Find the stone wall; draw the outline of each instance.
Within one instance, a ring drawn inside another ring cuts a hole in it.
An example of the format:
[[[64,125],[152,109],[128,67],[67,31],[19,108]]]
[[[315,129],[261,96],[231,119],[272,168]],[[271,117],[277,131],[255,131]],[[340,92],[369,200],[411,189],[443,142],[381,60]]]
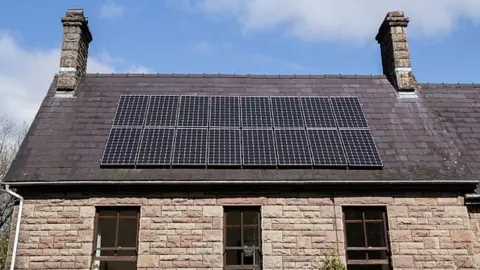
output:
[[[25,202],[18,252],[17,269],[89,269],[91,262],[95,206],[118,205],[141,205],[138,270],[167,269],[223,269],[223,205],[262,205],[263,269],[313,269],[322,261],[325,253],[336,249],[344,260],[344,240],[341,205],[387,205],[394,269],[480,269],[475,262],[475,251],[478,260],[479,212],[470,214],[477,219],[470,219],[462,197],[455,194],[410,194],[400,197],[385,196],[379,197],[353,197],[338,195],[307,193],[258,194],[254,196],[244,196],[197,193],[174,194],[162,193],[154,196],[140,197],[130,194],[126,196],[106,197],[93,194],[69,195],[70,199],[57,199],[62,195],[46,194],[51,199],[29,198]]]

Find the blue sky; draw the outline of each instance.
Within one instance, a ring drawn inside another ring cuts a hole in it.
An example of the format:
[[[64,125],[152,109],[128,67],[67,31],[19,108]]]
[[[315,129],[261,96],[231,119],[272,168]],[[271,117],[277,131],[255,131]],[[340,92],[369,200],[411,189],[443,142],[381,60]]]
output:
[[[382,74],[379,47],[374,38],[387,10],[404,10],[411,20],[409,28],[409,39],[414,73],[420,82],[479,83],[480,79],[478,64],[480,60],[480,0],[370,0],[366,1],[346,0],[295,0],[183,0],[133,1],[110,0],[80,1],[69,0],[55,1],[33,1],[1,1],[0,12],[0,94],[4,96],[0,114],[13,114],[20,119],[28,119],[33,116],[54,74],[58,68],[62,29],[60,18],[68,8],[81,7],[85,10],[94,39],[90,46],[89,72],[215,73],[302,74]]]

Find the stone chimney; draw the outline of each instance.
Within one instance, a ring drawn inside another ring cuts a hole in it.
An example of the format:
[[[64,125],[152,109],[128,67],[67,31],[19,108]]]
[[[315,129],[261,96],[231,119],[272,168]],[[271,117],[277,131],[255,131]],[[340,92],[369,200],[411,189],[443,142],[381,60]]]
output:
[[[383,70],[383,72],[391,83],[399,92],[410,91],[414,91],[415,83],[415,79],[411,67],[411,60],[409,50],[407,35],[407,27],[409,22],[409,18],[405,16],[403,12],[397,11],[392,12],[388,12],[384,20],[379,29],[376,39],[380,45]]]
[[[86,72],[89,44],[93,40],[88,25],[88,18],[84,16],[83,9],[68,9],[65,16],[61,18],[63,25],[63,36],[60,60],[60,68],[57,83],[57,91],[74,91],[79,80]]]

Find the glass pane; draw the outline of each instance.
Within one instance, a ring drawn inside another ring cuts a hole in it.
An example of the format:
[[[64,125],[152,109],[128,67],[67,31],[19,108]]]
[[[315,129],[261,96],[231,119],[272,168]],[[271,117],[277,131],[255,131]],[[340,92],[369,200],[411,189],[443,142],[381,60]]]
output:
[[[98,212],[100,216],[115,216],[116,218],[117,214],[117,211],[113,210],[99,210]]]
[[[261,261],[260,260],[260,254],[258,250],[256,250],[251,254],[245,253],[245,252],[243,253],[244,265],[260,265]]]
[[[365,241],[363,228],[363,224],[361,223],[346,223],[346,228],[347,246],[350,247],[365,247]]]
[[[97,256],[115,256],[114,251],[112,250],[97,250],[96,254],[94,255]]]
[[[366,252],[364,251],[347,251],[347,256],[348,260],[362,260],[366,259]]]
[[[387,270],[392,269],[387,265],[350,265],[349,263],[348,268],[348,270]]]
[[[93,269],[106,270],[136,270],[136,262],[134,261],[101,261],[100,263],[99,261],[100,266],[99,268],[95,268]],[[98,266],[97,262],[94,263]]]
[[[367,240],[368,246],[373,247],[386,247],[385,239],[384,234],[383,223],[379,223],[375,222],[376,223],[366,223],[367,236]]]
[[[136,256],[136,251],[134,250],[121,250],[117,251],[117,256]]]
[[[123,210],[119,211],[120,216],[137,216],[138,211],[136,210]]]
[[[362,211],[357,208],[345,208],[344,212],[346,221],[347,220],[362,220]]]
[[[119,219],[119,226],[118,243],[118,247],[136,247],[137,225],[137,219],[133,219],[129,218],[130,219]]]
[[[373,219],[382,220],[383,218],[383,213],[382,209],[369,209],[365,211],[365,219]]]
[[[248,211],[244,212],[244,216],[243,219],[244,225],[258,225],[258,212],[254,211]]]
[[[229,225],[240,225],[241,223],[241,212],[230,212],[230,211],[225,213],[226,215],[226,224]]]
[[[368,251],[368,259],[388,259],[388,255],[386,251]]]
[[[244,228],[244,245],[250,246],[254,245],[258,246],[259,245],[258,240],[258,228],[256,227],[252,227],[248,228]]]
[[[240,247],[241,245],[241,229],[239,228],[226,228],[227,237],[226,245],[232,247]]]
[[[242,250],[227,250],[226,253],[226,264],[229,265],[241,265]]]
[[[97,243],[97,247],[114,247],[115,242],[116,220],[117,219],[99,219],[98,224]]]

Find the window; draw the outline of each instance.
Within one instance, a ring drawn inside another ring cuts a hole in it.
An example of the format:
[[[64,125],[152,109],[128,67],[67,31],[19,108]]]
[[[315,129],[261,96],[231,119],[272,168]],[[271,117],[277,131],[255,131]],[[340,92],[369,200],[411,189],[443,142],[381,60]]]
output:
[[[244,207],[246,208],[233,207],[225,208],[224,220],[225,224],[224,241],[225,245],[224,256],[224,261],[225,269],[261,269],[261,233],[260,208]]]
[[[390,253],[388,241],[388,233],[386,211],[385,207],[344,207],[344,226],[346,242],[347,258],[347,264],[348,270],[387,270],[391,269],[390,264]]]
[[[95,232],[93,256],[93,270],[136,270],[138,233],[139,225],[139,208],[124,207],[122,208],[97,208],[95,219]]]

